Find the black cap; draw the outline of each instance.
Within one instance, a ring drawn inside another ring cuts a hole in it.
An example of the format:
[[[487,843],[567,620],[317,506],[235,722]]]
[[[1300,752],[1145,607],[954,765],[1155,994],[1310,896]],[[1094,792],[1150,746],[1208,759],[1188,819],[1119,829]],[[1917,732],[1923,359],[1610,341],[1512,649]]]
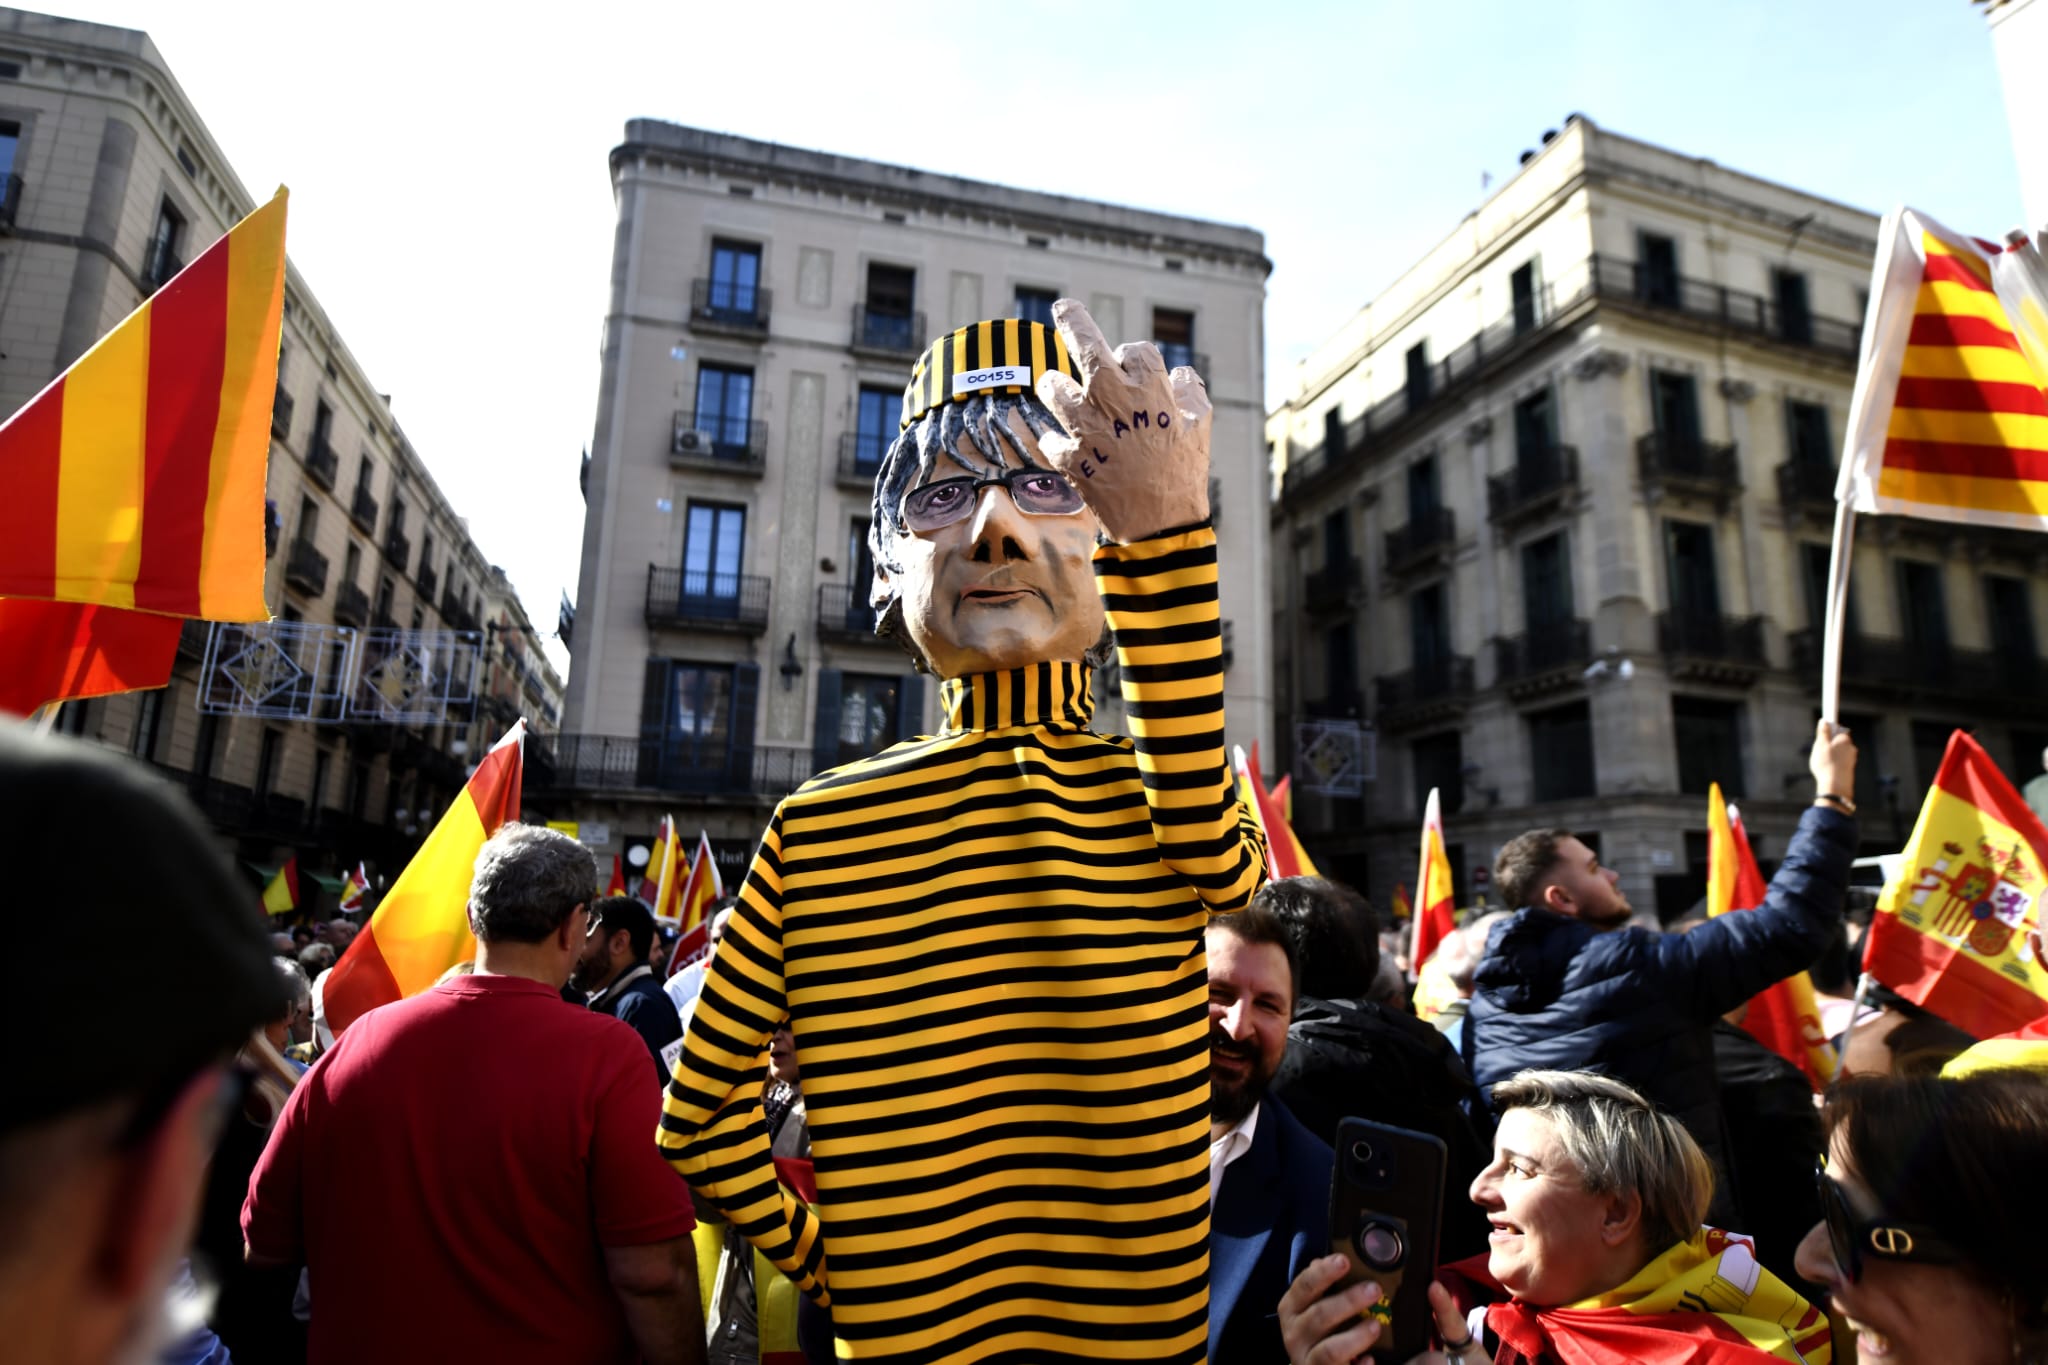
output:
[[[274,967],[257,895],[236,873],[184,795],[149,767],[84,742],[0,722],[0,865],[8,872],[3,906],[15,969],[0,996],[0,1036],[11,1040],[0,1093],[0,1135],[121,1097],[161,1098],[241,1044],[257,1026],[282,1016],[288,1004],[283,979]],[[81,944],[103,947],[79,974]]]

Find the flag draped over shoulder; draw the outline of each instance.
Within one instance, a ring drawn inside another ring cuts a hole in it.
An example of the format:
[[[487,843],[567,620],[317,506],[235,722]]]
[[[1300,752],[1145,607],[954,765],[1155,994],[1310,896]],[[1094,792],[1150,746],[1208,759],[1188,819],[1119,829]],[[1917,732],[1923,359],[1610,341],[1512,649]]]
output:
[[[1410,969],[1411,974],[1418,974],[1440,945],[1456,928],[1454,883],[1444,841],[1438,788],[1431,788],[1426,802],[1418,870]]]
[[[289,913],[297,908],[299,903],[299,882],[297,860],[295,854],[283,864],[266,885],[262,894],[262,903],[266,913],[272,916]]]
[[[1860,512],[1890,513],[2010,528],[2048,530],[2048,295],[2040,259],[2031,246],[2007,248],[1951,232],[1912,209],[1889,213],[1881,228],[1863,356],[1851,405],[1850,432],[1837,495]]]
[[[1233,757],[1239,780],[1239,799],[1259,823],[1266,837],[1269,857],[1269,875],[1272,879],[1321,875],[1293,830],[1279,789],[1269,791],[1264,785],[1259,766],[1257,746],[1255,742],[1249,758],[1240,747],[1233,750]]]
[[[521,804],[523,719],[488,752],[333,970],[325,986],[324,1003],[330,1027],[337,1036],[363,1012],[426,990],[449,968],[476,955],[476,943],[469,924],[468,904],[475,860],[484,842],[505,822],[517,818]]]
[[[1953,734],[1903,855],[1903,871],[1883,892],[1866,939],[1863,969],[1900,995],[1981,1039],[2021,1029],[2048,1014],[2048,974],[2030,960],[2025,938],[2042,923],[2043,904],[2048,898],[2048,830],[1975,741],[1960,729]]]
[[[1763,990],[1751,999],[1741,1026],[1771,1050],[1801,1069],[1818,1093],[1835,1078],[1836,1057],[1823,1026],[1809,975],[1804,970]],[[1753,910],[1763,903],[1767,889],[1737,810],[1726,805],[1717,782],[1710,785],[1708,817],[1709,853],[1707,912],[1710,918],[1724,913]]]
[[[283,299],[286,191],[277,195],[224,235],[0,427],[0,600],[0,650],[9,675],[0,704],[21,711],[45,701],[165,684],[174,658],[180,618],[267,621],[263,501]]]
[[[686,932],[705,922],[710,908],[724,895],[722,880],[706,832],[700,830],[700,838],[695,855],[690,864],[679,898],[680,927]]]

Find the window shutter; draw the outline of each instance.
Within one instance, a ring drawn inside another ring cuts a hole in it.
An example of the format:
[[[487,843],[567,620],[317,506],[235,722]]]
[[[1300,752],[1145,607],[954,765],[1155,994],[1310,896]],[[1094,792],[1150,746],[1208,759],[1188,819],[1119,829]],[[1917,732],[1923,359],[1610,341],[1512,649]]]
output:
[[[907,740],[922,734],[924,725],[924,679],[921,674],[911,673],[902,677],[899,684],[896,724],[898,740]]]
[[[815,715],[813,753],[813,774],[837,766],[839,750],[839,732],[842,704],[842,675],[840,670],[821,667],[818,671],[818,686]]]
[[[636,768],[638,785],[645,787],[659,786],[666,715],[668,711],[672,661],[661,658],[648,658],[645,669],[639,745]]]
[[[733,668],[728,736],[728,775],[732,790],[747,791],[752,789],[760,667],[752,663],[738,663]]]

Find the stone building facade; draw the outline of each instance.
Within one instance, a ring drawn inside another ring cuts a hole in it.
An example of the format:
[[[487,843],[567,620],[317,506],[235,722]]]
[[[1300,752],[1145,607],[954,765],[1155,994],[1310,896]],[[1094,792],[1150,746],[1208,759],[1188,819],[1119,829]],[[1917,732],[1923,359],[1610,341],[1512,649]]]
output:
[[[1268,417],[1274,472],[1275,692],[1284,723],[1335,715],[1369,725],[1377,742],[1377,777],[1359,797],[1297,799],[1309,847],[1380,900],[1414,875],[1423,794],[1442,788],[1461,905],[1475,902],[1499,843],[1530,826],[1568,826],[1597,847],[1639,909],[1686,910],[1704,889],[1706,787],[1715,780],[1741,804],[1766,863],[1780,855],[1810,788],[1804,760],[1818,708],[1818,641],[1839,455],[1875,247],[1876,215],[1615,134],[1575,115],[1450,235],[1301,365],[1291,397]],[[2038,645],[2048,628],[2048,537],[1867,517],[1856,540],[1843,712],[1864,751],[1857,793],[1870,852],[1901,846],[1952,726],[1968,725],[2018,781],[2037,771],[2048,732]]]

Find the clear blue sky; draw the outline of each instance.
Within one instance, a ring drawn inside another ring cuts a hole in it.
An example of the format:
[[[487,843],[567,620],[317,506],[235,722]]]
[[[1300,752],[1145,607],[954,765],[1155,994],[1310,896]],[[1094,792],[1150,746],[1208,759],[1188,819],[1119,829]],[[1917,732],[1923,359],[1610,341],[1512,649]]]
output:
[[[545,634],[559,590],[575,590],[582,515],[575,470],[592,426],[612,224],[606,157],[629,117],[650,116],[799,145],[1258,227],[1274,262],[1266,321],[1269,395],[1304,354],[1480,202],[1482,173],[1505,179],[1522,151],[1575,110],[1612,129],[1875,211],[1907,201],[1959,229],[1994,237],[2021,221],[2016,173],[1987,27],[1969,0],[1421,0],[1290,3],[706,4],[485,7],[377,0],[336,7],[216,0],[66,0],[59,12],[149,31],[252,194],[292,186],[291,255],[485,551],[508,570]]]

